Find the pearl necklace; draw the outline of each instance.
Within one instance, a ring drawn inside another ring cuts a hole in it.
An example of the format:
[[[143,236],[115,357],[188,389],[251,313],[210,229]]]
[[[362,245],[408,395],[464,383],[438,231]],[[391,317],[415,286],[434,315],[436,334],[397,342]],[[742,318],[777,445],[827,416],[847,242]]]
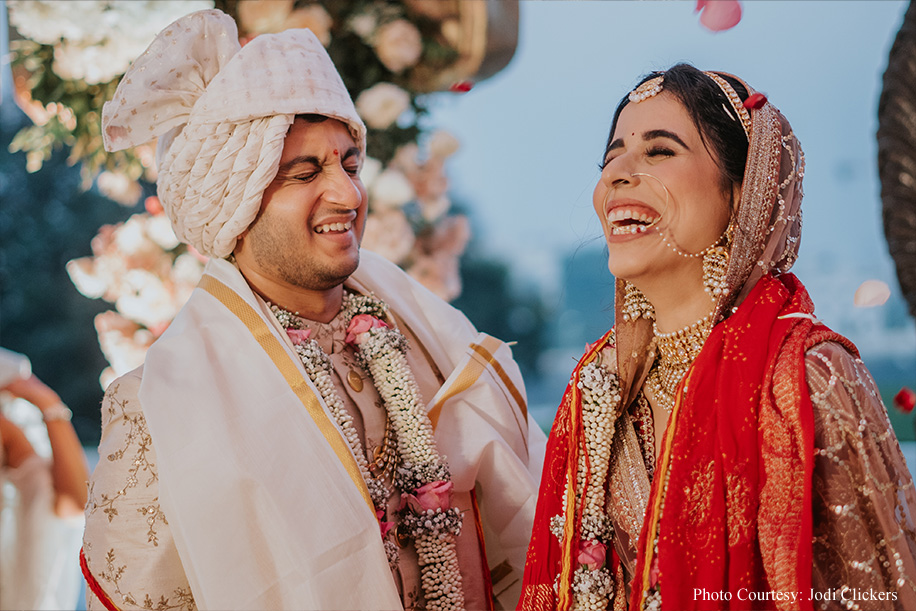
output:
[[[673,409],[677,387],[701,350],[712,327],[712,311],[701,319],[677,331],[662,334],[658,329],[657,324],[653,323],[656,346],[658,350],[658,356],[645,382],[654,397],[670,416]]]

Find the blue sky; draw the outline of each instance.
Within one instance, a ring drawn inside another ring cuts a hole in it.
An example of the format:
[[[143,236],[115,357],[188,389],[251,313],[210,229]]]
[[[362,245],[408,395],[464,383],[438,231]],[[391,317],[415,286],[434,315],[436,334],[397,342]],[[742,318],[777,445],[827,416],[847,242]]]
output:
[[[512,62],[502,72],[461,96],[438,96],[429,123],[453,131],[462,141],[462,150],[450,161],[449,172],[456,197],[472,207],[476,231],[487,252],[510,262],[520,277],[537,280],[548,291],[555,288],[560,271],[559,258],[601,234],[591,206],[591,193],[599,175],[597,168],[615,105],[645,72],[686,60],[700,68],[734,72],[762,92],[788,117],[805,150],[807,164],[801,258],[794,271],[807,282],[818,305],[836,320],[863,315],[852,311],[852,291],[869,277],[885,280],[900,295],[882,233],[876,155],[877,104],[889,50],[908,4],[897,1],[745,1],[742,22],[727,32],[711,33],[700,26],[692,1],[521,1],[520,43]]]

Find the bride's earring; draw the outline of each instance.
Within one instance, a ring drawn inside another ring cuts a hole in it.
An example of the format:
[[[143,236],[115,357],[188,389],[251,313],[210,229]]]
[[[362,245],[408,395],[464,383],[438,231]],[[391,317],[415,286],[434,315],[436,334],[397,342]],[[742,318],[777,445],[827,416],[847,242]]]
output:
[[[703,278],[704,290],[715,300],[727,292],[726,274],[729,262],[729,249],[731,245],[733,227],[730,223],[720,243],[706,250],[703,255]]]
[[[625,281],[625,290],[622,310],[622,314],[624,321],[635,321],[642,317],[648,320],[654,320],[655,316],[653,306],[641,291],[631,283]]]

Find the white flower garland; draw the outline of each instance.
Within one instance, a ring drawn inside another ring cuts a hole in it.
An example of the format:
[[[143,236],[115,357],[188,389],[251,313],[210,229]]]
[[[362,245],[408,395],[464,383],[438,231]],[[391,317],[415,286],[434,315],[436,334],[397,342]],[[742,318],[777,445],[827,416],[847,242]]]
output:
[[[399,331],[379,322],[387,316],[388,305],[373,296],[345,293],[342,309],[349,324],[348,341],[354,344],[359,362],[368,371],[385,406],[397,443],[399,462],[393,476],[395,486],[408,502],[400,515],[401,524],[398,530],[414,539],[421,571],[421,583],[428,610],[433,611],[448,611],[464,609],[464,599],[455,541],[462,524],[462,514],[446,500],[441,500],[431,509],[425,496],[434,488],[433,498],[449,499],[451,488],[450,472],[444,458],[437,450],[432,427],[423,405],[418,386],[406,358],[407,340]],[[307,373],[319,391],[338,423],[352,449],[377,511],[384,515],[390,493],[384,482],[372,475],[356,431],[332,382],[330,360],[314,339],[308,339],[295,346]],[[272,305],[272,310],[283,328],[303,328],[300,320],[281,308]],[[374,321],[373,328],[351,334],[356,317],[368,314]],[[397,560],[397,549],[389,539],[384,540],[390,563]]]
[[[577,506],[581,508],[582,516],[579,553],[588,556],[591,549],[599,557],[608,555],[613,544],[613,529],[606,513],[605,482],[610,462],[611,444],[615,429],[614,412],[621,399],[617,375],[603,366],[598,358],[580,369],[577,386],[581,393],[582,419],[587,454],[579,456],[575,490]],[[605,610],[609,599],[614,593],[614,578],[605,561],[589,562],[596,568],[591,568],[580,560],[580,566],[574,571],[572,581],[573,609],[594,610]],[[562,542],[565,519],[561,514],[551,519],[551,532]],[[570,494],[568,482],[564,498]],[[588,487],[584,488],[588,477]],[[581,497],[585,489],[585,499]]]

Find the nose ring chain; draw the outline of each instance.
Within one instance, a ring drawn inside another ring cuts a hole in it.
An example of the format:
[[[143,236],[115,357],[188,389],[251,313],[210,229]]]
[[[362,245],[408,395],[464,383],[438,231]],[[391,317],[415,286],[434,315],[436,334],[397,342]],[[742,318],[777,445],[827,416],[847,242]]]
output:
[[[728,228],[709,246],[696,253],[689,253],[681,249],[675,242],[672,235],[670,239],[667,235],[668,231],[660,227],[658,232],[664,244],[674,252],[680,256],[687,258],[701,258],[713,249],[721,242],[728,232]],[[657,177],[651,174],[642,172],[630,173],[632,177],[643,176],[651,178],[658,182],[664,190],[666,198],[665,207],[656,220],[645,227],[647,229],[659,224],[666,213],[670,202],[670,193],[667,187],[663,181]],[[610,189],[607,194],[610,195],[611,191]]]

